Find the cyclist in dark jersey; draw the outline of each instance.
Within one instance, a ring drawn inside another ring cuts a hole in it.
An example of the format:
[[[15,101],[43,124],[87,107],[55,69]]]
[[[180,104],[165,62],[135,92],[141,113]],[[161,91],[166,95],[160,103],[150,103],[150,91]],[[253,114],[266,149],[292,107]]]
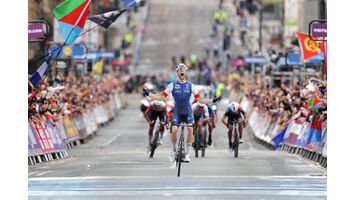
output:
[[[172,150],[169,161],[174,162],[176,154],[176,150],[177,134],[178,126],[181,122],[185,122],[189,125],[187,128],[188,131],[186,155],[184,161],[191,161],[189,153],[194,139],[193,134],[193,129],[194,119],[191,107],[189,100],[192,94],[196,100],[203,104],[214,103],[219,101],[222,97],[216,97],[213,99],[208,99],[201,96],[196,88],[192,83],[187,81],[187,73],[188,69],[185,64],[181,63],[177,65],[176,69],[178,80],[174,82],[169,84],[163,92],[159,94],[149,94],[149,91],[145,88],[143,88],[143,91],[146,96],[148,96],[154,100],[163,100],[171,93],[174,98],[175,104],[174,116],[172,122],[173,125],[171,134]]]
[[[212,108],[213,105],[211,104],[207,104],[208,112],[209,112],[208,129],[209,133],[208,140],[208,145],[211,145],[212,143],[212,132],[215,127],[215,125],[217,121],[217,114]]]
[[[157,119],[159,116],[160,128],[160,135],[158,143],[161,144],[161,140],[163,136],[164,131],[164,127],[166,120],[167,107],[164,101],[152,100],[154,101],[151,101],[144,114],[144,116],[149,124],[148,139],[148,150],[150,150],[150,146],[152,137],[153,135],[153,130]]]
[[[243,143],[242,136],[244,126],[245,127],[247,119],[246,117],[247,117],[245,112],[241,106],[237,103],[235,102],[233,102],[228,105],[227,110],[223,116],[222,119],[222,123],[226,125],[229,130],[228,133],[229,147],[231,150],[232,146],[232,140],[231,142],[232,136],[233,127],[232,122],[236,121],[240,123],[243,126],[239,126],[239,134],[240,132],[239,138],[240,138],[239,142],[242,143]],[[227,120],[228,117],[228,122]]]

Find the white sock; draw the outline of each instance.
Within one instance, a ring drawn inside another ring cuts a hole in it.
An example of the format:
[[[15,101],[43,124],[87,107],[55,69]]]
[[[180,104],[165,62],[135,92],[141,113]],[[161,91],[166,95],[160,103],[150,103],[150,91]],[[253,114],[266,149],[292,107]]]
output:
[[[186,154],[189,154],[190,150],[192,146],[192,143],[187,143],[187,149]]]
[[[174,144],[172,141],[172,148],[173,152],[176,152],[176,141]]]

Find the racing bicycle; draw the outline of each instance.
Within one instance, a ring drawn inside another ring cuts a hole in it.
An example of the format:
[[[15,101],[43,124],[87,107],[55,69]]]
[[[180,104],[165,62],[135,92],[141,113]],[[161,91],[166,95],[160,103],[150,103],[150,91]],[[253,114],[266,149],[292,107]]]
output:
[[[180,177],[181,165],[182,162],[187,162],[189,161],[184,161],[185,155],[186,154],[185,149],[185,141],[184,132],[184,128],[188,126],[185,122],[182,123],[178,125],[180,127],[181,125],[181,131],[178,142],[178,146],[177,153],[175,159],[176,163],[176,167],[178,167],[178,170],[177,177]]]

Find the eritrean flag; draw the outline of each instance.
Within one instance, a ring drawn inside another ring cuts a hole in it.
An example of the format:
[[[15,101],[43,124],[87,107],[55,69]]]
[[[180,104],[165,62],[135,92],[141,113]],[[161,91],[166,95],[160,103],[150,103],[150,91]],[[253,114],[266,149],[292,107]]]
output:
[[[307,62],[308,59],[321,53],[321,49],[319,44],[315,41],[311,40],[311,39],[308,35],[308,34],[298,32],[298,35],[300,47],[304,60],[304,62]]]
[[[73,43],[78,36],[79,36],[85,25],[86,19],[88,15],[90,6],[91,0],[66,0],[54,8],[53,12],[55,17],[58,21],[59,22],[60,30],[63,36],[65,43],[65,44],[69,45]]]

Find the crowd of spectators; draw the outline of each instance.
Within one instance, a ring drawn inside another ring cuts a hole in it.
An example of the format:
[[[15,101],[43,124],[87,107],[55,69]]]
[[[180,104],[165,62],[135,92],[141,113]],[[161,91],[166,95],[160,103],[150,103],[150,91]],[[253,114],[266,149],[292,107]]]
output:
[[[295,120],[299,123],[303,123],[306,121],[313,123],[317,121],[321,122],[327,120],[327,90],[326,92],[327,83],[318,78],[312,77],[305,81],[305,85],[296,84],[293,86],[287,86],[283,84],[279,87],[274,88],[266,81],[259,85],[251,83],[246,84],[245,91],[246,96],[252,101],[254,107],[257,108],[258,112],[263,115],[269,115],[271,118],[271,124],[280,119],[278,124],[283,125],[287,123],[291,120]]]
[[[125,87],[122,74],[118,74],[110,73],[97,78],[92,75],[82,77],[78,77],[73,73],[69,73],[67,77],[58,84],[50,85],[50,81],[44,79],[36,88],[29,84],[28,89],[28,116],[29,120],[37,120],[44,115],[48,119],[56,121],[60,115],[68,115],[72,118],[77,114],[81,114],[87,111],[94,109],[96,105],[105,103],[109,101],[110,94],[120,93],[124,93]]]

